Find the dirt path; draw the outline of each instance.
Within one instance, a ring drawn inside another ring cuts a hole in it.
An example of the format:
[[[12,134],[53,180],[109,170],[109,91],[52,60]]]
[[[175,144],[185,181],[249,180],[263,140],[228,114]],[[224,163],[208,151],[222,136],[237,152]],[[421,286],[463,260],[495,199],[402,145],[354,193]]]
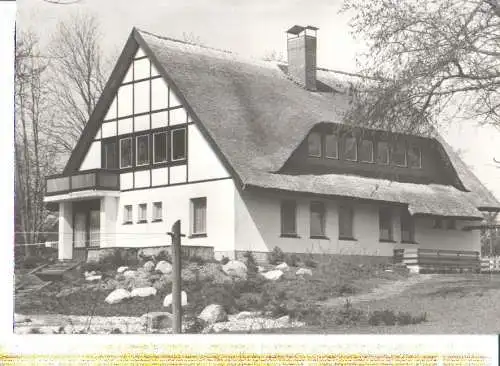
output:
[[[371,292],[350,296],[332,298],[323,302],[321,305],[327,307],[335,307],[343,305],[348,298],[352,305],[353,304],[363,302],[383,299],[398,295],[410,287],[428,280],[434,277],[436,275],[428,274],[423,274],[419,275],[415,275],[403,280],[392,281],[381,285],[375,288]]]

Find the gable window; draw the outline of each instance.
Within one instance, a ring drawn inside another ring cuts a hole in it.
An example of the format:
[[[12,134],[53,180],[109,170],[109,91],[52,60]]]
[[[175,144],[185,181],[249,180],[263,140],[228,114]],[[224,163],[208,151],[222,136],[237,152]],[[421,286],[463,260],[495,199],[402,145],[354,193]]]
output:
[[[421,155],[421,151],[419,147],[415,146],[411,146],[409,150],[408,151],[408,163],[409,167],[414,168],[421,168],[422,166]]]
[[[138,209],[138,223],[143,223],[147,222],[147,204],[145,203],[141,203],[143,204],[139,204]]]
[[[130,138],[120,139],[120,168],[124,168],[133,166],[132,165],[132,139]]]
[[[207,231],[206,226],[207,202],[206,197],[197,198],[191,199],[191,236],[206,236]]]
[[[137,159],[136,164],[138,166],[145,165],[149,164],[149,135],[141,135],[143,136],[138,136],[136,139],[136,151],[137,151],[136,155]]]
[[[381,164],[388,165],[389,163],[389,147],[387,142],[383,141],[379,141],[377,144],[377,162]]]
[[[123,222],[124,224],[128,224],[132,223],[132,205],[126,205],[124,206],[123,217]]]
[[[158,163],[165,162],[167,159],[167,133],[165,132],[161,132],[159,133],[155,133],[153,139],[153,148],[154,152],[153,155],[154,163]]]
[[[359,147],[359,160],[362,162],[373,162],[374,155],[373,150],[373,142],[369,140],[362,140]]]
[[[317,157],[321,157],[322,147],[321,138],[321,134],[317,132],[311,132],[308,137],[308,152],[309,156]]]
[[[338,159],[338,139],[337,135],[333,134],[328,134],[326,135],[325,136],[325,154],[326,158],[329,158]]]
[[[435,229],[441,229],[443,226],[442,219],[440,218],[435,218],[433,221],[433,226],[431,226]]]
[[[345,160],[356,161],[357,159],[357,147],[356,138],[354,137],[346,137],[344,140],[344,158]]]
[[[407,159],[405,143],[403,142],[396,142],[392,147],[391,161],[394,165],[399,166],[403,166],[401,167],[407,166]]]
[[[292,200],[281,201],[281,236],[297,236],[296,229],[296,202]]]
[[[153,212],[152,221],[155,222],[162,221],[162,202],[153,202]]]
[[[352,206],[344,205],[339,207],[339,239],[353,239],[353,214],[354,214]]]
[[[401,218],[401,241],[407,243],[414,243],[414,220],[407,210],[402,213]]]
[[[310,207],[310,238],[319,237],[325,237],[325,206],[323,202],[311,202]]]
[[[172,130],[171,135],[171,157],[172,161],[182,160],[186,158],[186,128]]]
[[[379,213],[379,230],[380,240],[384,240],[391,241],[393,240],[392,219],[392,213],[390,208],[380,208]]]
[[[450,219],[446,220],[446,229],[451,230],[455,230],[456,228],[456,220],[454,219]]]
[[[116,145],[117,147],[117,145],[116,141],[111,141],[103,143],[103,168],[106,169],[116,169],[117,167],[117,160],[118,162],[116,151],[117,153]]]

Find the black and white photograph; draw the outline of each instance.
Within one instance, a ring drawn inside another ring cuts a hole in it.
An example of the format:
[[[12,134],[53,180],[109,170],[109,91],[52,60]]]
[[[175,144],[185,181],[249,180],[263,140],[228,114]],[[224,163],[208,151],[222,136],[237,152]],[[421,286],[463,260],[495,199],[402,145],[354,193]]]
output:
[[[498,0],[287,0],[266,1],[212,0],[18,0],[15,29],[13,211],[13,332],[20,335],[165,335],[165,341],[179,334],[337,335],[352,334],[500,334],[500,8]]]

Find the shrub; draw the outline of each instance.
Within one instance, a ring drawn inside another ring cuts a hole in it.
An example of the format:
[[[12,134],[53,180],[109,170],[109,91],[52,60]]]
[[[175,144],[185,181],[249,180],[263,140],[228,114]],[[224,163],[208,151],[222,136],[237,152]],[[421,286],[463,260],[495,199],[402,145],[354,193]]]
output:
[[[372,313],[369,317],[368,321],[370,325],[378,326],[379,325],[383,324],[391,326],[395,325],[397,321],[397,318],[393,310],[385,310],[381,311],[377,310]]]
[[[357,324],[361,319],[363,315],[362,310],[354,308],[351,303],[347,298],[342,310],[337,311],[335,318],[335,323],[338,325],[348,325]]]
[[[343,283],[338,286],[338,293],[342,296],[347,295],[345,294],[351,295],[355,293],[356,292],[356,288],[351,284],[347,283]]]
[[[172,259],[170,254],[165,250],[161,250],[154,258],[156,262],[165,261],[172,263]]]
[[[268,253],[268,262],[273,265],[279,264],[285,261],[285,256],[284,252],[278,247],[276,245],[270,253]]]
[[[220,261],[221,264],[224,265],[228,263],[230,259],[228,257],[224,256],[223,255]]]
[[[299,257],[295,254],[291,254],[293,255],[286,255],[285,258],[285,262],[286,262],[288,266],[297,267],[301,261]]]
[[[252,273],[253,274],[258,273],[258,268],[257,263],[253,254],[251,251],[246,251],[243,255],[243,256],[245,259],[245,263],[247,267],[248,273]]]
[[[303,261],[305,266],[311,268],[316,268],[318,265],[319,264],[315,261],[314,260],[312,255],[308,255]]]
[[[414,316],[407,312],[399,312],[397,316],[397,323],[400,325],[418,324],[427,321],[427,314],[425,313],[420,314],[416,316]]]
[[[31,269],[35,268],[41,263],[39,258],[35,256],[28,256],[24,258],[22,262],[22,267],[26,269]]]

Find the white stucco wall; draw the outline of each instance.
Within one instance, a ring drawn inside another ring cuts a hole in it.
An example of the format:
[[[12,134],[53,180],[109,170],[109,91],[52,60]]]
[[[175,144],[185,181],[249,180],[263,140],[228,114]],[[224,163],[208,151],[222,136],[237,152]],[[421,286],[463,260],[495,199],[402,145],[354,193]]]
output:
[[[356,241],[338,240],[338,212],[339,202],[335,200],[323,200],[326,205],[326,235],[329,239],[310,239],[310,214],[309,207],[311,199],[292,197],[279,194],[259,194],[248,192],[239,193],[235,191],[236,216],[235,221],[235,249],[241,251],[270,251],[276,246],[287,252],[362,255],[392,256],[394,248],[424,248],[466,250],[479,250],[479,235],[475,232],[466,232],[459,229],[468,222],[457,222],[457,230],[432,229],[432,220],[425,218],[417,218],[415,225],[415,239],[418,244],[412,244],[400,243],[400,219],[396,209],[393,216],[393,235],[394,243],[379,241],[379,208],[376,204],[366,203],[353,203],[354,209],[353,230]],[[300,238],[280,238],[281,223],[280,212],[280,200],[289,198],[297,200],[297,233]]]
[[[90,146],[89,150],[88,150],[84,159],[80,167],[80,171],[92,169],[97,169],[101,167],[101,145],[100,141],[94,141]]]

